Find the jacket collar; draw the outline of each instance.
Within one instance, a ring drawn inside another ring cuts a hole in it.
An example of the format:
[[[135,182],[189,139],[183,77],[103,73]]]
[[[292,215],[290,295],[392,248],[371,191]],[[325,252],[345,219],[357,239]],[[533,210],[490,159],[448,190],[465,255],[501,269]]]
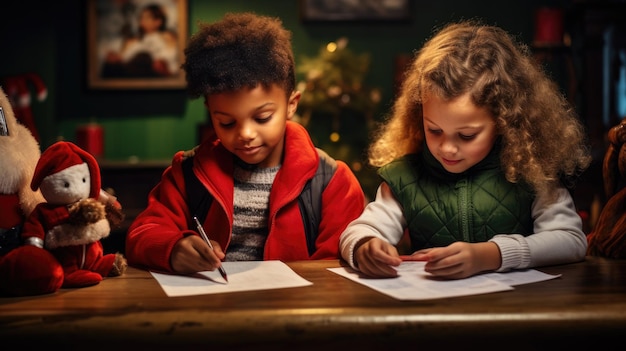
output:
[[[424,142],[421,154],[424,163],[430,171],[439,177],[447,179],[460,177],[464,177],[475,172],[488,170],[499,169],[500,167],[500,161],[499,157],[501,146],[501,142],[497,141],[485,158],[467,170],[459,174],[450,172],[446,170],[432,154]]]
[[[284,203],[292,200],[298,196],[306,183],[315,174],[319,161],[319,157],[306,129],[296,122],[287,120],[282,165],[274,181],[271,193],[270,203]],[[217,138],[201,145],[196,152],[196,165],[201,164],[198,172],[202,182],[207,184],[217,193],[221,193],[227,203],[232,203],[234,182],[232,178],[235,160],[234,156],[224,148]]]

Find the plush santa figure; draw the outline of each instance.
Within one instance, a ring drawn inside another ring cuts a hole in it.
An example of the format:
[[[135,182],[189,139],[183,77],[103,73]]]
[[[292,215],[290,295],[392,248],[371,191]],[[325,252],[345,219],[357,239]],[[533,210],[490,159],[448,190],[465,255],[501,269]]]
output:
[[[61,287],[63,280],[63,272],[59,263],[51,253],[44,249],[32,246],[25,247],[21,245],[21,231],[26,218],[39,203],[45,201],[40,192],[31,190],[30,184],[35,168],[41,154],[39,145],[30,131],[17,120],[9,100],[2,88],[0,88],[0,270],[0,296],[15,296],[38,295],[56,292]]]
[[[0,231],[7,232],[11,228],[15,228],[23,223],[25,215],[29,214],[37,204],[44,201],[40,193],[31,189],[29,184],[40,156],[39,144],[27,128],[17,121],[8,98],[0,87],[0,156],[0,203],[1,214],[0,219]],[[9,248],[3,246],[0,238],[0,253]]]
[[[22,234],[24,244],[47,249],[55,256],[64,269],[64,281],[62,287],[67,288],[88,286],[97,284],[106,276],[119,276],[126,270],[126,260],[121,253],[104,255],[100,239],[107,237],[110,232],[110,223],[107,218],[106,205],[100,198],[102,194],[99,165],[92,155],[70,142],[60,141],[51,146],[43,152],[36,167],[31,184],[31,189],[35,190],[39,189],[47,202],[38,204],[25,223]]]

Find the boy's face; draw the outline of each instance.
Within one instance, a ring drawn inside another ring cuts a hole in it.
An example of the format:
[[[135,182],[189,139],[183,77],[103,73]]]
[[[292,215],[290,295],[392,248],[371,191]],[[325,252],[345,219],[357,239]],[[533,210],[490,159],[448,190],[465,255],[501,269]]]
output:
[[[291,119],[295,113],[301,94],[297,91],[292,93],[287,101],[285,91],[277,85],[272,85],[268,90],[260,85],[251,89],[246,88],[238,91],[209,95],[206,100],[206,106],[210,113],[212,124],[216,134],[226,149],[248,164],[252,164],[265,168],[277,166],[281,162],[283,150],[286,121]]]
[[[431,97],[423,103],[423,119],[426,144],[432,154],[442,165],[448,171],[452,173],[462,173],[482,160],[488,155],[496,140],[496,128],[494,119],[489,111],[483,107],[478,107],[473,104],[467,93],[451,101],[444,101],[437,97]]]

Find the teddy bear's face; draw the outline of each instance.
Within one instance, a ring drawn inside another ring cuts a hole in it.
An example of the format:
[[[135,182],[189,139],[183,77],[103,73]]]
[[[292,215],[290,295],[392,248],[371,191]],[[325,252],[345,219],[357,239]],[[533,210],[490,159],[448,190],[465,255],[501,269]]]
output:
[[[67,205],[89,197],[91,184],[90,173],[87,163],[81,163],[67,168],[59,172],[50,175],[44,178],[41,183],[40,188],[42,194],[48,203],[58,205]]]

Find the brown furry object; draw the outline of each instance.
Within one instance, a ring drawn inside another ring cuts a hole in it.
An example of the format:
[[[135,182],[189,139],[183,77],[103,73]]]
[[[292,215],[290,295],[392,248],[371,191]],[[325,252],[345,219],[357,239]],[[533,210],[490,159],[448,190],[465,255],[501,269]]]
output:
[[[119,228],[121,224],[125,219],[125,215],[120,207],[110,203],[106,203],[105,208],[106,218],[108,219],[111,229]]]
[[[605,192],[608,200],[601,212],[598,220],[593,230],[588,236],[588,255],[615,258],[626,258],[626,119],[608,131],[608,137],[610,144],[603,162],[603,175]]]
[[[105,205],[96,199],[90,198],[84,198],[68,206],[69,212],[69,218],[67,223],[75,225],[85,225],[95,223],[102,219],[106,218]]]

